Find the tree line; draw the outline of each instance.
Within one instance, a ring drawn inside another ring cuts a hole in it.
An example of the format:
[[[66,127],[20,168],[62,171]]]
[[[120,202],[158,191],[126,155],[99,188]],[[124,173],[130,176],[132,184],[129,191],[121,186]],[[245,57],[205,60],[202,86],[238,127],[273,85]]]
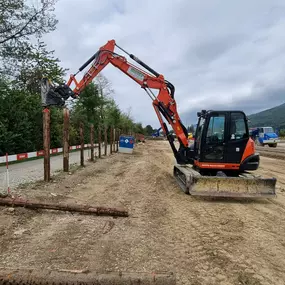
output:
[[[0,157],[6,153],[12,154],[39,150],[43,148],[42,127],[42,111],[40,89],[40,81],[44,75],[56,83],[63,83],[68,70],[60,67],[60,59],[55,57],[53,50],[49,50],[42,39],[45,34],[54,31],[58,22],[53,12],[56,0],[47,0],[37,1],[36,7],[31,1],[13,0],[0,0],[0,7],[0,138]],[[79,143],[79,126],[82,121],[84,125],[85,143],[89,142],[91,124],[95,125],[95,141],[98,134],[98,127],[102,130],[111,126],[124,132],[141,133],[149,136],[154,131],[150,125],[143,127],[141,123],[136,123],[132,116],[130,111],[124,113],[118,106],[113,98],[114,92],[110,83],[102,74],[82,92],[79,99],[75,99],[68,101],[67,105],[70,110],[70,144],[75,145]],[[51,148],[62,147],[63,125],[63,110],[59,108],[51,108]]]

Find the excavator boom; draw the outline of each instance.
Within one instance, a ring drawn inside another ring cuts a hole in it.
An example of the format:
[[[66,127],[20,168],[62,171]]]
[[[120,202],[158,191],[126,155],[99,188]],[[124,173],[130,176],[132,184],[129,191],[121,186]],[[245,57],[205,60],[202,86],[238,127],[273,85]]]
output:
[[[176,159],[179,164],[185,164],[189,163],[186,150],[188,149],[188,135],[187,130],[182,123],[177,111],[177,106],[174,97],[175,90],[173,85],[169,82],[160,74],[132,54],[127,53],[127,52],[115,44],[115,40],[110,40],[103,46],[81,66],[75,75],[71,75],[66,85],[57,88],[57,93],[59,93],[65,98],[70,96],[76,98],[93,79],[109,64],[110,64],[117,68],[141,86],[147,93],[152,100],[152,104],[157,115],[162,128],[168,139]],[[148,72],[128,62],[125,57],[114,52],[116,46],[127,54],[144,68],[148,70]],[[180,144],[179,149],[176,148],[173,142],[173,138],[170,134],[166,124],[164,122],[163,118],[169,123],[176,134]],[[76,75],[85,69],[90,63],[91,65],[80,81],[76,80]],[[157,97],[152,90],[152,89],[159,91]]]

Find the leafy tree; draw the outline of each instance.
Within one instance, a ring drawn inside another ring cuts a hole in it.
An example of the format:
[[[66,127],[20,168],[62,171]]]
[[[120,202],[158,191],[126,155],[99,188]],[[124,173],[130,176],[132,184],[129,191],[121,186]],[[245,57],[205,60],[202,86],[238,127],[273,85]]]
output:
[[[115,128],[119,128],[121,125],[121,112],[118,106],[113,99],[109,101],[107,101],[107,103],[105,107],[105,124],[111,126]]]
[[[0,97],[0,126],[1,130],[0,135],[0,151],[2,154],[6,152],[13,153],[19,153],[25,151],[31,151],[42,148],[42,136],[38,134],[42,133],[42,121],[40,103],[40,97],[22,90],[10,87],[8,82],[2,79]]]
[[[59,66],[60,60],[54,57],[54,51],[47,51],[46,46],[43,42],[39,41],[38,42],[37,46],[32,50],[30,55],[23,61],[21,68],[18,75],[16,77],[15,83],[19,84],[20,87],[25,89],[33,93],[40,93],[41,80],[43,76],[47,77],[55,83],[63,83],[63,77],[66,73],[67,69],[63,69],[63,68]]]
[[[193,124],[191,124],[188,131],[189,132],[193,134],[195,132],[195,128]]]
[[[142,125],[142,123],[135,123],[134,126],[134,130],[133,130],[135,133],[144,134],[144,129]]]
[[[150,136],[151,136],[154,131],[154,130],[151,125],[147,125],[144,129],[144,134]]]
[[[285,129],[281,129],[279,132],[279,136],[281,137],[285,137]]]
[[[33,40],[36,38],[40,38],[45,34],[56,29],[57,21],[53,13],[54,7],[56,0],[46,0],[36,1],[36,5],[33,5],[31,1],[15,0],[1,0],[0,11],[0,57],[2,58],[3,68],[2,72],[8,73],[13,76],[20,68],[22,63],[32,52],[34,48]]]

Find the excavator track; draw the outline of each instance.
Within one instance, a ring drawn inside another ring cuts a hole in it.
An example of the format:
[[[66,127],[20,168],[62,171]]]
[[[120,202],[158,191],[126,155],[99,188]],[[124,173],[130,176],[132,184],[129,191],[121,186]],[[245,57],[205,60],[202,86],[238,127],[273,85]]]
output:
[[[183,192],[195,196],[220,197],[235,197],[254,198],[258,197],[262,198],[271,198],[276,196],[275,188],[276,184],[276,178],[263,178],[254,176],[249,173],[245,173],[237,177],[202,176],[199,172],[195,171],[191,166],[179,165],[178,164],[174,166],[173,174]]]

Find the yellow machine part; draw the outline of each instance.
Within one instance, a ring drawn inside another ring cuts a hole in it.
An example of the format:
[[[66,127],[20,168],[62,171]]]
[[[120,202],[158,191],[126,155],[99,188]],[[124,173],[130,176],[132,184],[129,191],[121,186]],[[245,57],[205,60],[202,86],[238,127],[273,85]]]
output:
[[[229,177],[207,176],[203,176],[192,168],[192,166],[175,165],[173,170],[174,176],[182,190],[186,193],[195,196],[222,197],[246,197],[250,198],[261,197],[267,198],[276,196],[276,178],[264,178],[256,177],[248,173],[241,174],[239,177]]]

